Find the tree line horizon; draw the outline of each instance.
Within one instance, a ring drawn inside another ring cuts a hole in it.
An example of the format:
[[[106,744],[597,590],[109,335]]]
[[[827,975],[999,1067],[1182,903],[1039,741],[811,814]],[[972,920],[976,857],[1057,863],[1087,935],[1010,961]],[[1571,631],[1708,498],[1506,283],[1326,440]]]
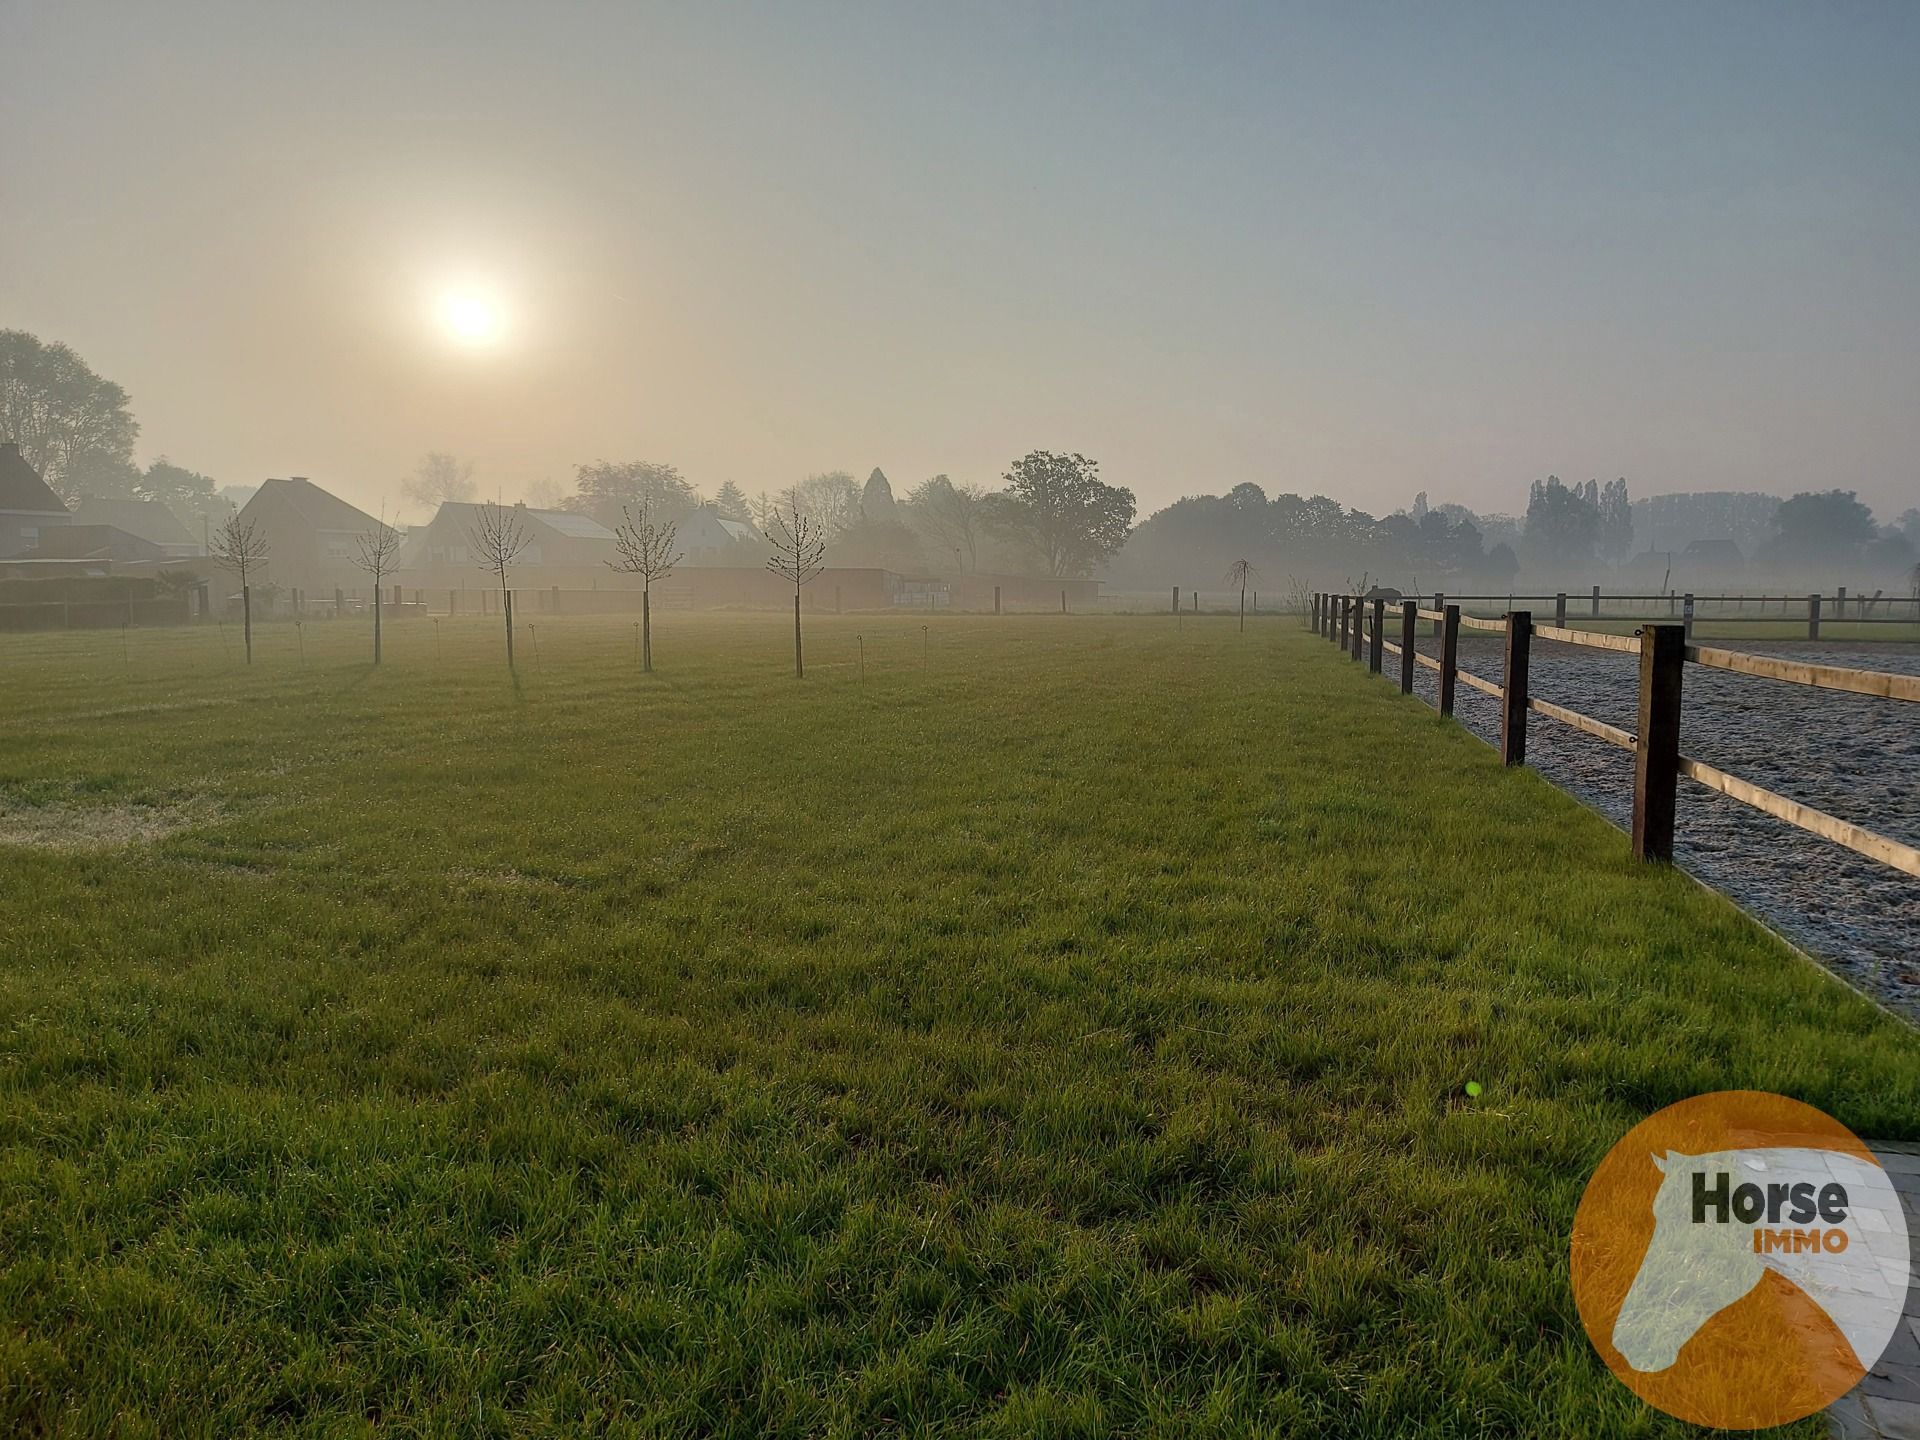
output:
[[[1100,479],[1097,462],[1079,454],[1035,450],[1011,464],[997,489],[937,473],[899,495],[878,467],[860,484],[848,470],[826,471],[751,496],[729,478],[708,497],[670,463],[598,460],[577,465],[571,492],[546,481],[522,489],[525,504],[586,514],[617,532],[628,509],[643,509],[658,522],[681,520],[703,506],[765,535],[782,506],[807,514],[838,565],[1100,577],[1121,589],[1210,576],[1236,558],[1277,575],[1299,571],[1390,576],[1428,588],[1474,582],[1501,589],[1522,573],[1577,577],[1618,570],[1639,554],[1674,557],[1691,537],[1715,542],[1707,561],[1719,568],[1758,564],[1778,574],[1838,568],[1920,585],[1920,508],[1910,508],[1885,525],[1849,490],[1804,491],[1785,498],[1755,491],[1679,492],[1633,501],[1625,478],[1569,484],[1552,474],[1530,483],[1524,514],[1478,512],[1455,502],[1430,503],[1424,490],[1406,507],[1380,517],[1323,494],[1275,493],[1248,481],[1219,494],[1186,495],[1135,523],[1134,494]],[[80,495],[157,501],[209,536],[258,486],[229,486],[160,455],[142,469],[132,460],[139,429],[125,389],[95,374],[73,350],[16,330],[0,330],[0,439],[14,439],[51,488],[71,505]],[[473,466],[448,452],[434,450],[397,484],[406,499],[427,506],[481,498]],[[743,541],[736,559],[757,566],[763,546]],[[1662,534],[1682,540],[1661,550]]]

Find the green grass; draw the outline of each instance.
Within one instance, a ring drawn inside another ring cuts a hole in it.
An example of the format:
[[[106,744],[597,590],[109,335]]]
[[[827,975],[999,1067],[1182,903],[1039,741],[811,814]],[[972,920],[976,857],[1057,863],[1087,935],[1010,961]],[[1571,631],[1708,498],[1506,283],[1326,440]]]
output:
[[[1920,1137],[1920,1043],[1679,873],[1636,867],[1608,825],[1283,620],[1176,627],[1171,618],[812,619],[809,678],[794,682],[781,617],[660,617],[657,676],[637,674],[627,622],[536,618],[514,685],[482,620],[395,624],[378,673],[358,623],[263,627],[250,670],[230,629],[0,639],[0,834],[0,953],[0,1432],[90,1435],[378,1434],[1678,1435],[1605,1372],[1581,1332],[1567,1285],[1566,1240],[1584,1177],[1627,1127],[1662,1104],[1709,1089],[1756,1086],[1804,1097],[1869,1136]],[[95,848],[49,848],[68,829]]]

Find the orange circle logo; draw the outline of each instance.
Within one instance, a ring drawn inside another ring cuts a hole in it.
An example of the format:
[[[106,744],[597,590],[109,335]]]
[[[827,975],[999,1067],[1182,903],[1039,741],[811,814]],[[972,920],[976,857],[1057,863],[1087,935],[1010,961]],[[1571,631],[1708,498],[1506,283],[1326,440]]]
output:
[[[1576,1215],[1571,1248],[1572,1285],[1584,1327],[1607,1366],[1643,1400],[1669,1414],[1702,1426],[1745,1430],[1789,1423],[1825,1407],[1857,1385],[1885,1350],[1901,1317],[1909,1278],[1909,1235],[1899,1196],[1875,1157],[1848,1129],[1811,1106],[1771,1093],[1730,1090],[1669,1105],[1633,1128],[1605,1157],[1590,1181]]]

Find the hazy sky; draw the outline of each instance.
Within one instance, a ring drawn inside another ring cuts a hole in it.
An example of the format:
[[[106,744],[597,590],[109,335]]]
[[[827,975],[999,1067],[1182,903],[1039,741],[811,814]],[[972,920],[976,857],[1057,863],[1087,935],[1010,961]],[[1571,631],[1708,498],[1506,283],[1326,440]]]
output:
[[[1152,507],[1247,480],[1389,511],[1421,489],[1483,509],[1521,509],[1530,477],[1627,477],[1636,495],[1692,488],[1855,488],[1887,518],[1920,495],[1920,5],[1425,5],[682,4],[141,3],[0,0],[0,324],[67,342],[133,394],[142,446],[233,483],[301,473],[372,505],[430,448],[457,450],[508,496],[594,458],[670,460],[708,492],[730,477],[751,493],[820,469],[884,467],[900,489],[937,471],[988,483],[1028,448],[1082,450]],[[494,345],[459,344],[434,309],[451,289],[498,305],[504,329]]]

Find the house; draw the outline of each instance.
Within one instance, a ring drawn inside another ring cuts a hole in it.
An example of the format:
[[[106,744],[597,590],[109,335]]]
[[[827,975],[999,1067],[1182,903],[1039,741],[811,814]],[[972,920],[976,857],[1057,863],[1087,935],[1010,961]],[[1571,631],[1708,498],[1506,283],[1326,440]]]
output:
[[[77,526],[107,526],[157,545],[167,559],[193,558],[204,553],[202,545],[173,512],[162,502],[129,498],[113,499],[84,495],[78,499],[73,522]]]
[[[299,589],[317,601],[330,601],[334,591],[370,590],[371,578],[357,565],[361,537],[376,532],[378,520],[302,477],[267,479],[237,514],[241,524],[254,526],[256,538],[266,544],[266,560],[261,570],[265,582],[286,590]]]
[[[47,485],[22,454],[17,443],[10,440],[0,443],[0,557],[19,555],[36,548],[46,528],[69,524],[72,517],[61,498]]]
[[[609,566],[617,557],[615,534],[590,516],[568,511],[537,509],[518,504],[507,507],[526,541],[509,566],[508,577],[513,589],[577,589],[618,588],[623,582]],[[398,578],[407,586],[424,589],[487,589],[488,571],[476,542],[484,512],[494,508],[483,503],[443,502],[430,522],[409,531],[397,561]]]
[[[157,564],[169,558],[166,549],[150,540],[108,524],[85,524],[77,522],[50,528],[43,532],[36,547],[23,558],[37,560],[88,560],[113,562],[114,567]]]
[[[711,505],[698,508],[679,522],[676,533],[676,547],[690,564],[737,564],[753,559],[766,548],[764,539],[751,523],[722,517]],[[742,548],[755,553],[742,554]]]

